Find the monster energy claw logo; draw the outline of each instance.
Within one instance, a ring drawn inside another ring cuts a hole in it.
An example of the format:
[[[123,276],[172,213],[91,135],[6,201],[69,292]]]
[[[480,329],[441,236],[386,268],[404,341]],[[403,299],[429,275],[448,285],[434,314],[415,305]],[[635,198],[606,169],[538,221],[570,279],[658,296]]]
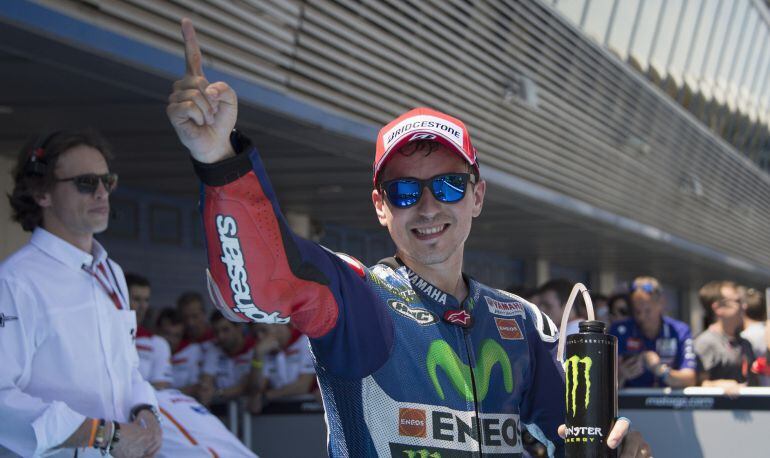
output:
[[[441,458],[441,455],[437,452],[431,452],[426,449],[421,449],[419,450],[403,450],[404,456],[407,458]]]
[[[584,366],[584,378],[586,383],[584,400],[585,408],[588,408],[590,401],[590,388],[591,384],[590,377],[590,373],[592,365],[592,359],[589,357],[580,358],[578,355],[574,355],[565,361],[564,365],[566,382],[566,387],[565,400],[567,408],[567,413],[569,413],[570,407],[570,390],[571,388],[572,408],[572,412],[573,418],[576,414],[576,401],[577,389],[579,385],[579,369],[581,362]],[[569,377],[570,367],[572,374],[572,381]]]
[[[513,386],[512,370],[510,360],[504,349],[495,341],[491,339],[485,339],[481,344],[476,368],[471,369],[469,365],[464,364],[446,341],[442,340],[436,340],[431,343],[426,360],[427,370],[438,396],[444,401],[445,395],[438,378],[436,368],[441,367],[457,392],[469,402],[474,400],[471,377],[472,371],[476,379],[477,397],[474,398],[479,402],[483,401],[488,393],[492,369],[498,362],[502,370],[505,390],[511,394]]]

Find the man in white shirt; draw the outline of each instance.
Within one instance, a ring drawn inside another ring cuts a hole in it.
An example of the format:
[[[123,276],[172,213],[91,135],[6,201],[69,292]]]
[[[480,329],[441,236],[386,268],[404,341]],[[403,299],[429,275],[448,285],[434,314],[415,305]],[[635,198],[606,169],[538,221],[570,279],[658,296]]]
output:
[[[201,369],[203,362],[203,351],[201,345],[184,338],[184,324],[177,310],[172,308],[165,308],[160,312],[157,322],[157,332],[169,343],[171,350],[172,380],[172,386],[182,392],[196,398],[198,391]]]
[[[255,457],[257,456],[235,437],[215,415],[193,398],[173,389],[166,389],[157,393],[163,420],[163,443],[157,458],[196,457],[208,457],[212,458],[223,457]]]
[[[201,387],[199,400],[205,405],[216,403],[226,402],[245,394],[249,386],[249,374],[254,353],[255,339],[250,335],[244,336],[243,329],[239,323],[234,323],[224,318],[220,311],[214,311],[210,320],[214,331],[216,345],[212,351],[207,351],[204,357],[203,374],[201,378]]]
[[[136,312],[138,327],[136,335],[136,347],[140,361],[140,372],[145,379],[152,384],[155,389],[160,390],[171,387],[172,378],[171,359],[171,350],[169,344],[163,337],[155,335],[142,325],[150,305],[151,287],[149,280],[136,274],[128,273],[126,279],[131,308]]]
[[[0,399],[0,456],[73,456],[73,448],[82,448],[78,456],[97,456],[109,452],[114,456],[151,456],[162,444],[156,400],[152,387],[140,376],[135,346],[136,316],[130,309],[123,272],[92,236],[107,229],[109,217],[109,195],[117,183],[117,176],[108,170],[109,149],[96,132],[56,132],[21,150],[14,172],[14,189],[9,197],[15,220],[26,230],[33,232],[30,242],[0,264]]]
[[[298,395],[311,393],[316,378],[313,360],[307,336],[286,324],[278,324],[272,325],[257,323],[252,325],[258,341],[256,346],[252,363],[251,382],[257,392],[249,398],[249,410],[256,414],[260,413],[265,404],[280,399]]]
[[[156,393],[161,414],[164,419],[162,424],[163,442],[157,457],[255,457],[254,453],[247,449],[222,423],[194,398],[178,390],[170,388],[166,382]],[[177,351],[182,344],[183,325],[175,310],[169,308],[162,311],[158,321],[159,334],[170,336],[169,342],[163,341],[167,348],[172,344]],[[139,349],[140,371],[146,379],[153,380],[152,375],[154,369],[159,363],[157,354]],[[130,275],[126,276],[130,285],[147,284],[147,290],[136,290],[137,304],[140,308],[149,302],[141,299],[149,296],[149,281]],[[185,371],[183,379],[177,381],[182,384],[195,383],[198,377],[199,354],[193,371]],[[201,349],[196,343],[185,347]],[[170,367],[168,355],[164,366]],[[182,364],[190,368],[189,364]]]

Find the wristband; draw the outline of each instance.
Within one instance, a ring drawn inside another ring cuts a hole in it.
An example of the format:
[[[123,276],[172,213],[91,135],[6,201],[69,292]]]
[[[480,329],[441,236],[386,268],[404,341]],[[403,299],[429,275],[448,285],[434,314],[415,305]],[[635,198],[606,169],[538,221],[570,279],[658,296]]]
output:
[[[93,444],[93,448],[102,449],[106,439],[105,434],[105,428],[106,422],[104,419],[100,419],[96,431],[94,438]]]
[[[115,436],[116,422],[112,421],[111,420],[112,430],[110,434],[106,434],[109,438],[107,442],[104,446],[100,448],[100,452],[102,456],[106,456],[107,454],[111,452],[112,448],[113,440]]]
[[[87,447],[89,448],[93,447],[99,420],[95,418],[91,420],[91,425],[88,443],[87,442]]]
[[[138,415],[142,410],[147,410],[151,412],[158,422],[158,426],[162,424],[162,419],[159,412],[158,412],[157,408],[149,404],[141,404],[134,407],[131,411],[130,416],[130,420],[134,421]]]
[[[115,445],[120,441],[120,424],[117,422],[113,422],[114,426],[114,428],[109,449],[109,453],[111,454],[114,449]]]

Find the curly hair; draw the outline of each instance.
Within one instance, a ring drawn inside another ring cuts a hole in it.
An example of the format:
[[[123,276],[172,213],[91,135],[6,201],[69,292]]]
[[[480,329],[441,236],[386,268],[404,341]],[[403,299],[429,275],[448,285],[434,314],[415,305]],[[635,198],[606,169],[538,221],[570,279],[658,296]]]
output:
[[[36,199],[52,189],[56,182],[57,178],[54,173],[58,161],[62,154],[77,146],[89,146],[99,151],[109,164],[112,158],[111,150],[107,142],[99,133],[92,129],[86,129],[77,131],[57,131],[28,141],[18,154],[16,163],[12,172],[14,183],[13,191],[8,195],[9,202],[13,212],[13,219],[19,223],[25,231],[32,231],[43,223],[43,212]]]

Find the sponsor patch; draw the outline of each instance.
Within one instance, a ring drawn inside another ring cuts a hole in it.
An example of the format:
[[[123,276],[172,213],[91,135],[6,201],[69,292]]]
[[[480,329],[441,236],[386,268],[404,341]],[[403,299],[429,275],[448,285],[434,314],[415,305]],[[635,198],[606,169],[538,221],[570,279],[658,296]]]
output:
[[[399,408],[399,425],[398,427],[399,435],[413,437],[427,437],[427,432],[426,414],[425,410],[409,408]]]
[[[438,317],[429,311],[421,308],[411,307],[400,301],[390,299],[387,304],[398,313],[413,320],[423,326],[434,324],[438,322]]]
[[[631,352],[641,351],[642,349],[642,342],[640,338],[632,337],[631,337],[627,340],[626,347],[627,351],[633,351]]]
[[[406,136],[411,133],[427,133],[438,134],[454,143],[459,148],[463,148],[463,139],[464,131],[456,124],[444,119],[435,116],[427,115],[419,115],[403,120],[388,131],[384,133],[383,137],[385,150],[387,150]]]
[[[518,301],[504,302],[499,301],[487,296],[483,296],[488,306],[490,313],[502,316],[521,316],[526,318],[525,308],[524,304]]]
[[[449,310],[444,313],[443,319],[445,322],[462,327],[466,328],[470,328],[473,323],[473,318],[469,313],[464,310]]]
[[[433,300],[442,304],[442,305],[446,305],[447,298],[447,294],[423,279],[420,276],[410,269],[406,268],[407,275],[412,285],[422,291],[422,292]]]
[[[501,338],[508,340],[523,340],[524,338],[520,328],[516,320],[514,319],[509,319],[499,318],[495,317],[495,322]]]

